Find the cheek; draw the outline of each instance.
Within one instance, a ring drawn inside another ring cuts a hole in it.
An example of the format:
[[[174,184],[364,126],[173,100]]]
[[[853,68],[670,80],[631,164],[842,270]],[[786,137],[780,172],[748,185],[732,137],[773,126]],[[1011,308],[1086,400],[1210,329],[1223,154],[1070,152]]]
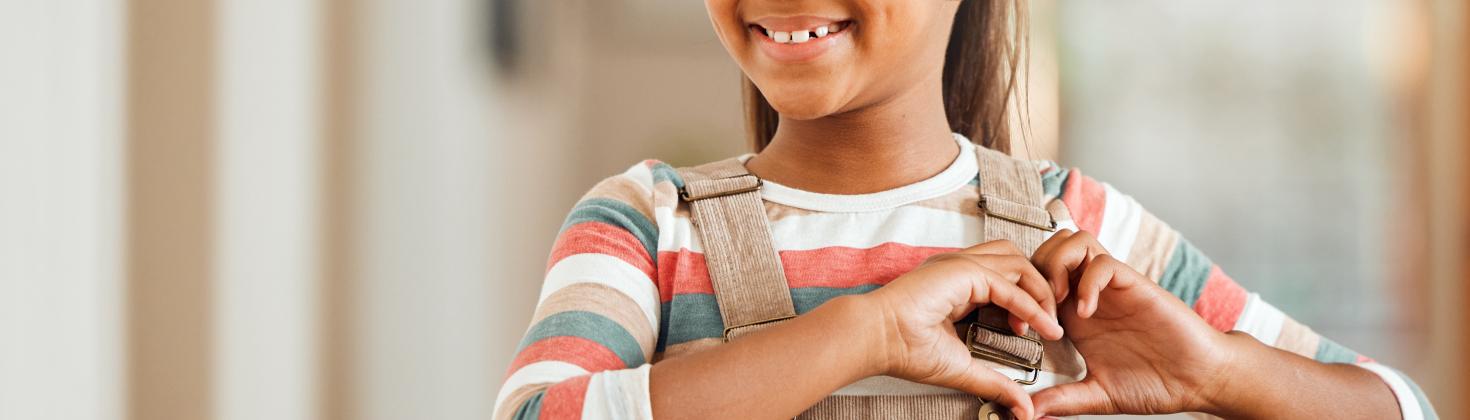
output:
[[[730,54],[739,62],[742,58],[742,50],[747,49],[744,34],[744,26],[738,17],[739,4],[740,0],[706,0],[705,2],[708,14],[715,34]]]
[[[942,69],[945,50],[948,43],[948,29],[951,22],[944,19],[953,15],[945,15],[942,8],[910,6],[906,1],[899,5],[885,3],[885,7],[875,9],[874,14],[882,17],[872,24],[873,36],[867,36],[861,54],[870,67],[883,69],[881,78],[897,78],[911,79],[938,69]]]

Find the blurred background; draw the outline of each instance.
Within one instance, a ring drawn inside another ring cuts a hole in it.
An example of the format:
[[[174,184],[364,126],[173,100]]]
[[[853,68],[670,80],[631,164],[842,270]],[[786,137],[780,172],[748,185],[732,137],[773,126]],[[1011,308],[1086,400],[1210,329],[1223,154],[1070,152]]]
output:
[[[556,1],[502,0],[0,0],[0,357],[0,419],[487,419],[507,364],[532,312],[547,252],[567,210],[591,184],[646,157],[688,165],[744,152],[737,70],[714,38],[701,2],[640,0]],[[1413,375],[1446,419],[1470,416],[1470,366],[1461,355],[1470,348],[1469,262],[1470,124],[1470,8],[1461,0],[1326,0],[1213,2],[1197,0],[1034,0],[1027,154],[1076,166],[1132,195],[1202,248],[1244,285],[1324,334]]]

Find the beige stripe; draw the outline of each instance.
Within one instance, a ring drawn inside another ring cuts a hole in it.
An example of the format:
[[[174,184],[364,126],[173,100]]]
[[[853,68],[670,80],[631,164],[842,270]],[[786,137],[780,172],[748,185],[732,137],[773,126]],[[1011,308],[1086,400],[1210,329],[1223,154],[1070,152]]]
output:
[[[680,206],[681,202],[678,196],[677,188],[670,182],[659,182],[654,184],[653,191],[653,204],[655,208],[672,208],[676,209]]]
[[[1176,246],[1179,235],[1167,225],[1149,212],[1144,211],[1141,217],[1139,232],[1130,251],[1127,264],[1157,283],[1161,278]]]
[[[510,419],[520,407],[523,403],[532,397],[537,393],[547,389],[554,384],[534,384],[519,388],[510,392],[503,401],[501,406],[497,407],[492,419]]]
[[[821,213],[815,211],[767,201],[764,204],[766,214],[768,218],[772,223],[789,218],[798,217]]]
[[[1064,337],[1061,341],[1043,341],[1044,355],[1042,362],[1042,370],[1051,373],[1076,379],[1082,378],[1085,371],[1085,361],[1069,339]]]
[[[212,381],[210,333],[211,313],[212,206],[208,190],[213,183],[214,67],[214,2],[198,0],[129,0],[126,5],[129,33],[127,48],[127,165],[126,289],[127,347],[126,398],[128,418],[140,420],[202,420],[212,418]]]
[[[652,209],[651,191],[630,176],[619,175],[607,179],[594,187],[584,198],[608,198],[626,203],[638,211],[651,222],[655,220]]]
[[[1074,221],[1069,210],[1061,199],[1052,199],[1047,202],[1045,206],[1047,210],[1054,218],[1060,224]]]
[[[1309,358],[1314,358],[1320,342],[1320,336],[1302,324],[1288,317],[1284,319],[1280,334],[1276,342],[1276,347]]]
[[[723,338],[704,338],[667,346],[665,351],[656,355],[656,360],[659,361],[679,357],[704,351],[717,347],[724,344]]]
[[[607,317],[625,329],[639,343],[644,355],[652,354],[656,342],[656,336],[643,311],[631,298],[616,290],[603,284],[591,283],[576,283],[557,290],[538,306],[531,322],[531,326],[553,314],[570,311],[587,311],[597,313]]]
[[[968,215],[974,215],[978,216],[979,212],[978,204],[979,194],[978,188],[967,185],[946,195],[929,199],[919,201],[912,204],[914,206],[940,210],[953,211]]]

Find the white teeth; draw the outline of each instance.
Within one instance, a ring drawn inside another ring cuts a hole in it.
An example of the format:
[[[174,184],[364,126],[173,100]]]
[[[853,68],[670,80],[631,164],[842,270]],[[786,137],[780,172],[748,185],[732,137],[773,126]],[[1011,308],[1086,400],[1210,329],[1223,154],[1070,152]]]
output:
[[[816,27],[808,30],[788,32],[776,31],[761,28],[763,33],[777,43],[804,43],[817,38],[822,38],[835,33],[840,29],[839,24],[834,24]]]

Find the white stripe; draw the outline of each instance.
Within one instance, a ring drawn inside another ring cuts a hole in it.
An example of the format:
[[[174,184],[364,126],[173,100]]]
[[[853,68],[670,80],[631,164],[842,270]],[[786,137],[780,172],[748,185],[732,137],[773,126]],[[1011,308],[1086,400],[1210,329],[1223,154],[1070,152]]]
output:
[[[1113,257],[1120,261],[1127,261],[1133,245],[1137,237],[1141,221],[1142,209],[1140,205],[1130,197],[1121,193],[1108,184],[1104,183],[1105,195],[1105,204],[1102,221],[1098,234],[1098,240]]]
[[[1424,414],[1411,388],[1402,377],[1390,369],[1377,363],[1365,362],[1357,365],[1371,371],[1383,379],[1394,393],[1401,410],[1402,418],[1406,420],[1420,420],[1424,418]]]
[[[907,206],[887,211],[856,213],[816,213],[785,218],[772,224],[773,240],[779,250],[809,250],[836,246],[865,249],[886,243],[897,243],[918,247],[941,247],[962,248],[976,245],[982,241],[980,218],[954,211],[914,206]]]
[[[622,176],[627,176],[637,181],[637,184],[645,188],[645,191],[651,191],[653,184],[653,177],[650,168],[641,162],[639,162],[631,167],[622,174]]]
[[[1250,293],[1242,312],[1233,329],[1250,334],[1263,343],[1274,347],[1279,338],[1282,327],[1286,316],[1278,309],[1266,302],[1256,293]]]
[[[593,420],[652,419],[651,400],[648,391],[648,376],[651,365],[646,364],[638,368],[600,372],[590,378],[582,409],[582,419]]]
[[[914,206],[906,206],[886,211],[855,213],[815,213],[787,217],[770,224],[774,246],[781,251],[810,250],[836,246],[865,249],[886,243],[900,243],[908,246],[962,248],[978,245],[982,240],[980,218],[954,211]],[[660,226],[659,252],[686,250],[702,253],[702,249],[687,217],[675,216],[672,209],[662,208],[654,210]]]
[[[682,249],[686,249],[695,252],[702,252],[702,245],[699,241],[698,235],[693,234],[693,229],[689,218],[675,216],[675,209],[671,207],[656,207],[654,211],[659,233],[657,252],[676,252]]]
[[[978,245],[982,240],[980,218],[954,211],[914,206],[907,206],[887,211],[856,213],[815,213],[784,218],[770,224],[774,246],[781,251],[810,250],[836,246],[864,249],[887,243],[900,243],[908,246],[962,248]],[[672,209],[661,208],[654,210],[660,226],[659,252],[684,250],[701,253],[702,249],[687,217],[676,216]]]
[[[633,300],[645,314],[651,328],[658,326],[659,295],[653,281],[646,274],[619,258],[604,254],[589,253],[569,256],[557,262],[547,274],[538,302],[538,306],[556,291],[574,284],[587,283],[604,285],[619,291]]]
[[[504,401],[512,392],[527,385],[540,384],[554,384],[573,377],[588,374],[586,370],[576,365],[560,361],[540,361],[523,366],[515,372],[503,383],[495,401],[495,412],[499,412]]]

